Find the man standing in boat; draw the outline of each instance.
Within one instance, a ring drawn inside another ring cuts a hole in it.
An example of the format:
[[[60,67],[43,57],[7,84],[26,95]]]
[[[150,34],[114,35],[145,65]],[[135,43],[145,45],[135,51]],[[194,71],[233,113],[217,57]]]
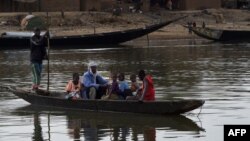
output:
[[[39,28],[35,28],[34,33],[30,40],[30,56],[31,66],[33,77],[33,81],[32,90],[37,90],[39,87],[41,79],[42,67],[42,63],[44,59],[47,59],[47,55],[46,48],[45,49],[46,43],[45,36],[48,36],[48,32],[43,36],[40,35],[41,32]]]
[[[108,85],[108,81],[103,78],[102,76],[97,73],[97,64],[96,64],[92,62],[89,64],[88,71],[84,73],[83,78],[83,82],[84,88],[85,86],[84,92],[90,100],[91,99],[100,99],[106,92],[106,90]]]

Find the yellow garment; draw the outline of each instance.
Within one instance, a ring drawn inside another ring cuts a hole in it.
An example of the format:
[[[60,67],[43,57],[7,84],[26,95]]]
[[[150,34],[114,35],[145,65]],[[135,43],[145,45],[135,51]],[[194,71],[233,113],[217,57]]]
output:
[[[108,99],[113,100],[118,100],[119,99],[117,94],[109,94],[111,95],[106,95],[102,96],[102,98],[100,99],[105,100],[110,100]]]

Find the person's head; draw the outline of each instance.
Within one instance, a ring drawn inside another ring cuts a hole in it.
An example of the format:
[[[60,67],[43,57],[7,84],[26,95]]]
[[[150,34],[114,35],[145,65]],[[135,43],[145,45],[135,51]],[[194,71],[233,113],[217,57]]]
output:
[[[91,66],[90,68],[92,73],[95,74],[96,74],[97,70],[97,66]]]
[[[92,62],[90,63],[89,64],[89,69],[91,73],[96,74],[97,70],[97,66],[96,63]]]
[[[142,81],[146,75],[145,71],[144,70],[140,70],[138,74],[139,79]]]
[[[123,73],[119,73],[118,77],[119,81],[124,81],[125,77],[125,74]]]
[[[130,77],[131,82],[136,82],[136,75],[135,74],[131,74]]]
[[[73,73],[73,82],[74,84],[78,84],[79,80],[79,74],[77,73]]]
[[[111,73],[110,76],[113,82],[116,82],[117,80],[117,73]]]
[[[36,27],[34,30],[34,35],[36,36],[40,36],[40,32],[41,32],[39,28]]]

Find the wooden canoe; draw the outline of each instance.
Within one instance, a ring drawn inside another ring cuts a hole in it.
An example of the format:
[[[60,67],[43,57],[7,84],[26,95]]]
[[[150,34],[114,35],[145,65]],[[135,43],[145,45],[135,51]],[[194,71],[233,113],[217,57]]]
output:
[[[90,45],[92,48],[99,48],[100,46],[111,45],[115,45],[128,41],[141,37],[157,30],[172,23],[181,19],[185,18],[186,16],[182,17],[180,17],[172,20],[148,26],[144,28],[131,29],[122,31],[109,32],[105,33],[90,34],[84,35],[60,36],[54,36],[50,38],[50,44],[52,49],[62,49],[60,48],[66,49],[83,48],[81,49],[88,48],[89,48]],[[13,35],[9,37],[1,36],[0,39],[0,49],[18,49],[29,48],[30,46],[30,37],[26,36],[13,36]]]
[[[224,30],[220,29],[206,28],[196,27],[192,27],[192,31],[197,35],[203,38],[204,38],[215,41],[228,42],[250,42],[250,30],[244,30],[222,29]]]
[[[50,92],[48,96],[44,95],[44,91],[40,91],[39,93],[35,93],[28,90],[23,89],[19,88],[11,88],[11,91],[17,96],[23,99],[31,104],[36,105],[54,107],[58,107],[62,108],[78,110],[88,110],[102,112],[115,112],[138,113],[145,114],[166,115],[181,114],[193,110],[202,106],[206,102],[202,100],[170,100],[148,101],[144,101],[142,104],[137,101],[117,100],[68,100],[64,98],[65,93],[55,92]]]

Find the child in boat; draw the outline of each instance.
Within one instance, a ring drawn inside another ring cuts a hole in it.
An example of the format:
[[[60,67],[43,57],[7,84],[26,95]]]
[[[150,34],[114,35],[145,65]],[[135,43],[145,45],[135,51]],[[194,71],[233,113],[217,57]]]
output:
[[[117,74],[115,73],[111,73],[110,78],[111,76],[112,82],[108,87],[108,89],[106,95],[105,95],[101,98],[104,100],[110,99],[114,99],[112,100],[118,99],[119,87],[117,80]]]
[[[154,101],[155,99],[155,92],[153,84],[152,76],[151,75],[147,75],[144,70],[140,70],[138,74],[139,79],[144,82],[142,84],[142,88],[141,88],[137,91],[137,95],[135,96],[128,96],[127,95],[126,100],[138,100],[142,102],[143,100]]]
[[[80,99],[80,94],[82,87],[82,85],[80,81],[79,80],[79,74],[77,73],[73,73],[73,80],[70,80],[66,86],[65,90],[66,90],[67,93],[66,98],[67,99]]]
[[[138,100],[141,95],[142,87],[141,89],[139,83],[137,83],[136,76],[135,74],[131,74],[130,76],[131,84],[130,89],[132,93],[132,95],[131,96],[127,96],[126,99],[127,100]]]
[[[133,95],[136,95],[137,92],[140,88],[139,84],[137,83],[136,76],[135,74],[131,74],[130,76],[131,84],[130,89]]]
[[[125,79],[125,74],[123,73],[119,73],[118,78],[119,80],[118,84],[119,82],[119,99],[125,99],[128,94],[126,93],[129,93],[128,90],[130,91],[130,89],[128,83]]]

